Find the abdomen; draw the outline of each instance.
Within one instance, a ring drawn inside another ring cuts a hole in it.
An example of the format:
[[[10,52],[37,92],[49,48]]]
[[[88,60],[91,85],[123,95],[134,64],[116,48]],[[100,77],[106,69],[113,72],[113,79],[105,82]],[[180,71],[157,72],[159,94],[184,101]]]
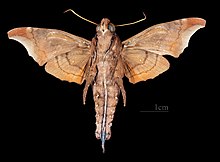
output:
[[[93,95],[95,104],[96,116],[96,130],[95,134],[97,139],[101,139],[103,135],[105,135],[105,139],[103,140],[108,140],[111,136],[111,128],[112,122],[114,115],[115,109],[118,102],[118,98],[120,91],[118,85],[114,82],[114,78],[110,77],[112,76],[110,68],[108,63],[102,62],[98,65],[97,66],[98,70],[98,74],[93,85]]]

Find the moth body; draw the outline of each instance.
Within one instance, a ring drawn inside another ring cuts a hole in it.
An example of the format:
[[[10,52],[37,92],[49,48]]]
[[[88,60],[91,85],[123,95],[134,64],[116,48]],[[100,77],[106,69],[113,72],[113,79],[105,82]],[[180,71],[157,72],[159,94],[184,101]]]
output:
[[[94,44],[94,51],[92,51],[95,59],[91,67],[97,69],[95,70],[91,69],[92,71],[96,71],[92,85],[96,113],[96,129],[95,134],[97,139],[101,139],[102,143],[103,150],[104,152],[104,146],[105,140],[110,139],[111,135],[111,128],[112,122],[114,115],[115,109],[118,102],[118,97],[120,93],[120,88],[116,81],[120,79],[122,82],[123,73],[117,73],[116,67],[119,61],[120,57],[120,50],[122,46],[121,42],[119,38],[115,33],[114,28],[109,26],[110,21],[108,19],[104,18],[101,22],[99,26],[97,26],[97,33],[94,39],[95,43]]]

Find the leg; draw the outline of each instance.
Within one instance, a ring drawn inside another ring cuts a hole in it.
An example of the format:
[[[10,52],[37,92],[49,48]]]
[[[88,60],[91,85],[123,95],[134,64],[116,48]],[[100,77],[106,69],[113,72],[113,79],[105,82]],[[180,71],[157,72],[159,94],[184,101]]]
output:
[[[117,78],[116,81],[116,83],[119,87],[123,97],[124,108],[126,105],[126,91],[125,91],[122,78]]]
[[[95,76],[96,76],[96,72],[92,71],[91,70],[89,74],[87,78],[86,76],[86,82],[83,92],[83,103],[85,106],[87,92],[89,87],[94,80]]]

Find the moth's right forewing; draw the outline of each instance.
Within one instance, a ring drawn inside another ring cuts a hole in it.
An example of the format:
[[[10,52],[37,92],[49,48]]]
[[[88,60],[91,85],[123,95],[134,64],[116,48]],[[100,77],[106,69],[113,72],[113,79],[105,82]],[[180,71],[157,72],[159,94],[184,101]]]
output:
[[[85,39],[71,34],[60,30],[52,29],[39,28],[25,27],[20,28],[16,28],[9,31],[8,34],[9,39],[13,39],[21,43],[27,50],[29,55],[33,57],[36,62],[41,66],[47,63],[45,67],[47,72],[62,80],[65,80],[71,82],[75,82],[80,84],[84,81],[84,77],[86,69],[85,69],[88,62],[91,56],[91,49],[90,51],[91,42]]]
[[[183,18],[185,19],[181,19],[168,22],[155,25],[150,27],[130,38],[122,42],[129,49],[139,49],[147,51],[153,52],[160,55],[170,55],[177,58],[183,51],[188,45],[189,41],[191,37],[195,32],[201,28],[205,27],[206,20],[199,18]]]
[[[148,79],[152,79],[165,71],[169,69],[169,62],[162,55],[170,55],[177,58],[183,51],[188,45],[188,43],[192,35],[199,29],[204,27],[206,22],[204,19],[198,18],[186,18],[184,19],[174,20],[174,21],[158,24],[148,28],[132,37],[124,41],[123,42],[122,58],[124,63],[125,72],[125,76],[128,77],[131,83],[136,83],[140,81],[145,81]]]

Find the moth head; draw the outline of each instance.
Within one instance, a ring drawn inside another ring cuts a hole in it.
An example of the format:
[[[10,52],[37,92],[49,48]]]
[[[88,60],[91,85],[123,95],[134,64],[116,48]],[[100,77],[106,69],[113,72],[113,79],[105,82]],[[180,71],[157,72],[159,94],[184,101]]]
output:
[[[115,31],[115,25],[111,23],[109,19],[105,18],[104,17],[101,21],[101,23],[97,25],[96,30],[96,32],[100,32],[104,35],[107,31],[108,32],[114,33]]]

